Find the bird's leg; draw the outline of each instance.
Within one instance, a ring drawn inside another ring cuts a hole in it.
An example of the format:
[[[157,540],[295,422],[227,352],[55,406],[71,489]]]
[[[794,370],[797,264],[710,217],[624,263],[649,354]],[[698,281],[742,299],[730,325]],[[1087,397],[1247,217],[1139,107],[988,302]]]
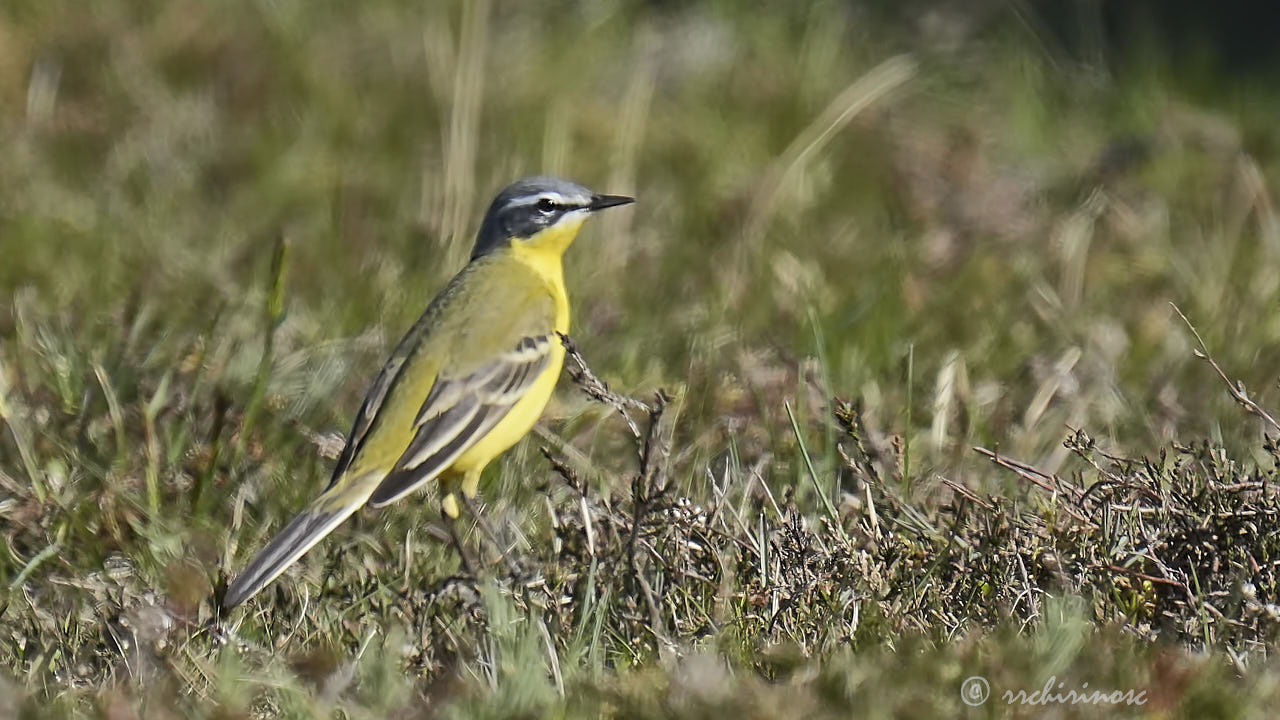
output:
[[[471,558],[457,529],[458,506],[453,493],[447,493],[441,503],[441,517],[445,524],[451,540],[459,556],[464,571],[473,578],[478,578],[477,566]]]

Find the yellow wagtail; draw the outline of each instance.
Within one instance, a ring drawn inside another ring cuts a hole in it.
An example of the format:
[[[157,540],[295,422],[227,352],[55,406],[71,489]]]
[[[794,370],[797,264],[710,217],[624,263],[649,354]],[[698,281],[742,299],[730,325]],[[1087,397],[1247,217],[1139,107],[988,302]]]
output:
[[[569,305],[563,278],[562,258],[590,212],[633,202],[629,197],[597,194],[568,180],[536,176],[516,182],[498,193],[480,227],[470,262],[441,291],[395,349],[367,393],[326,490],[272,539],[231,583],[222,601],[230,610],[255,594],[361,506],[383,507],[436,478],[441,480],[442,512],[451,520],[459,515],[454,492],[473,497],[485,465],[528,433],[547,404],[559,376],[565,351],[556,334],[569,331]]]

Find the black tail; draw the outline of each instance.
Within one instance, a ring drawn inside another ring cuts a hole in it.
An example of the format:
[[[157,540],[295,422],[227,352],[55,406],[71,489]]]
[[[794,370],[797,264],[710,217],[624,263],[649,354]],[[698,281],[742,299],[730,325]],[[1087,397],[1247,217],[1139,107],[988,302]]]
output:
[[[229,610],[244,602],[262,589],[358,508],[363,502],[323,510],[325,495],[310,508],[300,513],[275,537],[263,548],[232,582],[222,600],[223,608]]]

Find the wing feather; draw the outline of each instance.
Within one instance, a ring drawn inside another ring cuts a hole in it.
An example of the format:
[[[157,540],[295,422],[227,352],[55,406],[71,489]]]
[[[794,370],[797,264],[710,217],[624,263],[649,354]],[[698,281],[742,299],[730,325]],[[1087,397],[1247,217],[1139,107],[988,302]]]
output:
[[[379,507],[399,499],[440,473],[501,421],[551,363],[552,335],[523,338],[515,347],[465,376],[456,379],[438,378],[417,416],[419,422],[415,436],[393,469],[374,491],[369,501],[372,506]]]
[[[483,408],[470,397],[464,397],[452,407],[438,414],[421,424],[413,442],[398,461],[395,469],[414,469],[436,454],[448,444],[453,437],[465,432]]]

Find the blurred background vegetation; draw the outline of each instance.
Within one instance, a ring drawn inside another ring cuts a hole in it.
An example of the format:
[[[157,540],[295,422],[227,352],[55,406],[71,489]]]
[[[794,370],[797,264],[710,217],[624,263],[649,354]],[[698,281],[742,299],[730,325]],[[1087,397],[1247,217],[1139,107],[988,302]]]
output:
[[[1280,58],[1266,32],[1279,18],[1249,4],[1074,2],[507,2],[257,2],[9,0],[0,10],[0,525],[0,713],[58,713],[355,716],[465,708],[462,712],[718,716],[742,704],[782,718],[797,695],[817,713],[949,714],[961,711],[958,683],[970,670],[1007,667],[1006,687],[1038,688],[1050,674],[1178,688],[1156,709],[1262,713],[1277,692],[1265,632],[1246,649],[1206,634],[1127,633],[1142,587],[1067,602],[1026,615],[961,611],[956,627],[904,631],[891,620],[820,647],[784,642],[738,615],[709,631],[626,635],[611,619],[572,674],[550,661],[578,643],[490,584],[482,622],[434,618],[431,660],[402,649],[404,615],[343,599],[352,587],[430,586],[453,573],[455,562],[428,530],[435,517],[419,501],[356,518],[224,634],[211,630],[212,598],[224,576],[327,480],[329,449],[391,346],[468,254],[478,219],[495,191],[519,175],[550,173],[639,201],[590,225],[567,259],[576,341],[598,376],[641,399],[662,387],[675,397],[670,437],[672,492],[712,508],[734,475],[735,498],[781,528],[790,510],[816,528],[832,500],[849,528],[863,522],[862,481],[845,461],[832,398],[856,401],[891,496],[931,518],[965,489],[1055,513],[1053,501],[970,450],[981,445],[1070,478],[1090,469],[1062,441],[1081,428],[1107,453],[1136,457],[1209,441],[1227,476],[1272,473],[1276,451],[1203,361],[1171,302],[1190,317],[1219,364],[1264,408],[1280,408],[1280,231],[1271,190],[1280,172]],[[625,495],[635,456],[621,421],[564,383],[533,440],[514,451],[487,477],[488,508],[527,549],[554,535],[546,507],[574,506],[538,446],[567,457],[598,500]],[[542,632],[507,637],[495,616]],[[921,584],[936,569],[922,543]]]

